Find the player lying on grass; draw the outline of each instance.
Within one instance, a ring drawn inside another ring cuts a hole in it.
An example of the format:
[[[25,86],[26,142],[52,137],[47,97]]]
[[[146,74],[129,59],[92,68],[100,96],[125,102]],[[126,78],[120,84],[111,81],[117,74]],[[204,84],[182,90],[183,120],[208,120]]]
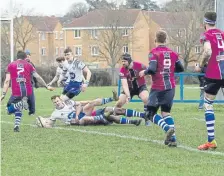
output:
[[[118,115],[125,115],[129,117],[135,116],[143,118],[144,117],[144,113],[138,112],[134,110],[128,109],[109,107],[107,107],[103,109],[94,110],[95,106],[100,106],[107,103],[117,99],[117,95],[116,92],[113,92],[113,98],[102,98],[104,99],[99,98],[91,101],[85,101],[75,102],[71,100],[64,102],[61,100],[59,96],[55,96],[51,97],[51,99],[55,107],[54,111],[49,118],[38,117],[36,122],[38,126],[48,128],[53,127],[56,121],[56,120],[60,120],[67,124],[71,124],[76,125],[102,124],[107,124],[108,122],[106,121],[104,116],[107,115],[109,120],[112,121],[113,119],[115,123],[126,124],[134,124],[139,125],[141,121],[131,120],[125,119],[127,118],[122,118],[115,116],[111,115],[112,112],[114,112]],[[119,122],[117,121],[120,120]]]

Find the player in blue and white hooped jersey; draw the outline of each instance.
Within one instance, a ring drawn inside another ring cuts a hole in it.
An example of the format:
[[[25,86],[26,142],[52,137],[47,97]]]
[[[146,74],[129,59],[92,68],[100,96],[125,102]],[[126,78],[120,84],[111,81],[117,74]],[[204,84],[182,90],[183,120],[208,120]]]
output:
[[[63,71],[64,76],[67,75],[68,75],[69,82],[68,83],[64,88],[63,92],[62,93],[61,99],[64,101],[71,99],[76,96],[82,91],[84,92],[86,89],[89,83],[91,76],[91,72],[85,64],[79,59],[74,57],[71,49],[70,48],[66,48],[64,52],[66,60],[69,62],[64,66]],[[82,82],[83,78],[83,71],[86,75],[86,78],[84,83]]]

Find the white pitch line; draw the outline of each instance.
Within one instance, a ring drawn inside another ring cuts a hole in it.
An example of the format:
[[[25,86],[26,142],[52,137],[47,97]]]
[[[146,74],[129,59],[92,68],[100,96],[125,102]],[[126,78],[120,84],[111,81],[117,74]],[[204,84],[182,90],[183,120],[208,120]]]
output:
[[[80,132],[80,133],[93,134],[105,136],[111,136],[121,138],[127,139],[131,139],[139,141],[149,142],[158,144],[163,145],[164,145],[164,141],[154,140],[146,138],[136,137],[134,136],[122,135],[114,133],[106,133],[98,131],[83,130],[71,128],[55,127],[51,129],[55,129],[71,131]],[[204,153],[214,155],[224,156],[224,154],[223,152],[211,151],[203,151],[187,146],[178,144],[178,148],[181,148],[185,150],[200,153]],[[15,123],[5,121],[1,121],[1,123],[9,124],[13,124]],[[23,125],[33,127],[37,127],[36,125],[26,124],[21,124]]]

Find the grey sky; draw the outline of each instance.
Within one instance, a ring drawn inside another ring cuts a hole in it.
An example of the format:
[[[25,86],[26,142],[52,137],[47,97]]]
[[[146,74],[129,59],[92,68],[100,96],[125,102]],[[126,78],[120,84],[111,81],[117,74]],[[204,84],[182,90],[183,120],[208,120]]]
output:
[[[13,4],[17,4],[22,5],[23,8],[28,9],[34,9],[34,12],[38,14],[47,15],[61,15],[65,14],[68,10],[71,4],[75,2],[85,2],[85,0],[12,0],[13,2]],[[10,0],[1,0],[0,4],[1,10],[9,8]],[[168,1],[170,0],[154,0],[160,4]],[[124,0],[117,0],[118,3],[122,2]]]

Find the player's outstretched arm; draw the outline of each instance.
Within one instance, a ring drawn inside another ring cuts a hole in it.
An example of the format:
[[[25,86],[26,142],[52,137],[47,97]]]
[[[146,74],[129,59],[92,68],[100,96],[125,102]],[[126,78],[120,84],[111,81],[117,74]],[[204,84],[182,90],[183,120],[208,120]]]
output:
[[[37,80],[37,81],[49,90],[51,91],[54,89],[52,87],[48,86],[41,76],[36,72],[34,72],[33,75]]]
[[[89,84],[91,77],[92,73],[91,72],[87,66],[83,69],[84,74],[85,73],[86,73],[86,77],[85,82],[88,82]]]
[[[50,86],[54,83],[59,80],[59,75],[56,74],[52,81],[49,83],[47,84]]]
[[[7,73],[6,76],[6,78],[4,82],[2,94],[1,98],[1,102],[3,100],[8,90],[10,84],[11,78],[9,73]]]
[[[122,87],[124,92],[127,97],[127,101],[130,101],[130,93],[128,85],[127,79],[121,79],[121,81]]]

